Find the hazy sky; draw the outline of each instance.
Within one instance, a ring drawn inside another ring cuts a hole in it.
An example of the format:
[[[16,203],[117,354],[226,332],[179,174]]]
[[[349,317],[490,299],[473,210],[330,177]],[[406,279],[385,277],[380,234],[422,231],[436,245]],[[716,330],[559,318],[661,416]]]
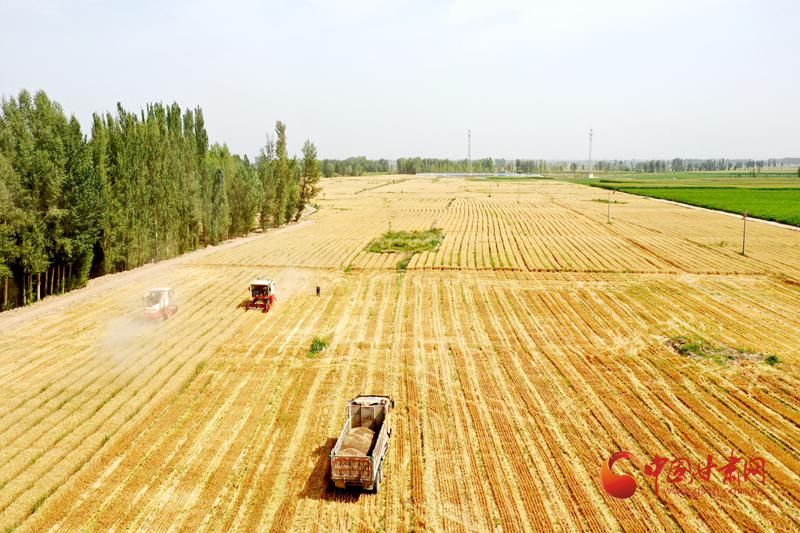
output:
[[[321,157],[467,157],[467,129],[472,129],[472,157],[578,159],[588,157],[588,129],[594,128],[594,159],[698,157],[759,158],[800,156],[800,1],[761,0],[451,1],[421,0],[251,1],[115,0],[0,0],[0,93],[6,96],[43,89],[69,113],[75,114],[88,134],[92,112],[114,110],[117,102],[137,112],[149,101],[203,108],[211,141],[227,142],[233,152],[255,156],[278,119],[286,122],[290,153],[298,153],[305,138],[314,141]]]

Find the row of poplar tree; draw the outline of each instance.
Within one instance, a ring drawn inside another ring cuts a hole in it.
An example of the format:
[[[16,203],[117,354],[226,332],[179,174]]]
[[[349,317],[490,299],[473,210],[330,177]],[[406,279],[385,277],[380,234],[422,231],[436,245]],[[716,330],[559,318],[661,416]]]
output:
[[[388,174],[392,172],[392,168],[388,159],[369,160],[364,156],[351,157],[344,160],[326,159],[322,160],[322,175],[327,178],[337,176],[362,176],[365,172],[374,173],[383,173]]]
[[[399,158],[397,161],[397,169],[399,174],[412,174],[434,172],[467,172],[470,167],[470,163],[467,159],[455,160],[432,158]],[[490,157],[472,160],[471,164],[472,172],[477,173],[488,173],[495,172],[495,161]]]
[[[321,169],[314,144],[306,140],[301,161],[288,157],[285,124],[278,122],[255,163],[231,153],[226,145],[210,144],[200,107],[182,113],[178,105],[151,104],[137,114],[118,106],[116,114],[94,115],[90,140],[84,135],[76,117],[67,118],[60,105],[41,91],[33,95],[23,89],[18,98],[3,99],[0,121],[0,288],[3,310],[84,285],[90,277],[126,270],[171,257],[232,237],[248,234],[256,225],[266,228],[297,219],[317,194]]]

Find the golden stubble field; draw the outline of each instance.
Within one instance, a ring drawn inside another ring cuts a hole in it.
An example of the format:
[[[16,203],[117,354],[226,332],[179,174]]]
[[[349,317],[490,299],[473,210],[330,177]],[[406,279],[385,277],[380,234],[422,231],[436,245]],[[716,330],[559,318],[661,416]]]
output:
[[[748,226],[748,257],[741,257],[741,220],[615,193],[611,224],[606,224],[606,192],[544,179],[522,184],[388,177],[328,179],[312,221],[161,268],[153,275],[124,276],[55,312],[0,316],[0,531],[454,531],[664,532],[797,531],[800,527],[800,381],[800,233],[752,221]],[[361,393],[385,393],[395,397],[394,430],[380,494],[338,491],[328,484],[328,454],[343,423],[345,401]],[[668,464],[659,479],[659,496],[644,466],[658,456],[725,466],[731,454],[742,458],[737,470],[756,456],[764,459],[765,484],[750,478],[739,486],[763,490],[754,494],[669,494],[674,485],[723,489],[723,471],[714,469],[709,480],[668,484]],[[365,245],[390,227],[395,230],[441,228],[446,236],[438,251],[414,255],[405,274],[394,271],[400,255],[364,253]],[[719,347],[779,355],[779,365],[680,356],[667,342],[678,336],[703,339]],[[180,297],[180,313],[163,324],[149,327],[141,322],[141,295],[152,286],[174,286]],[[632,452],[639,462],[619,461],[614,471],[633,475],[640,487],[630,499],[618,500],[604,492],[598,476],[602,461],[620,449]],[[257,275],[276,279],[278,302],[268,314],[240,309],[249,281]],[[331,342],[324,354],[306,357],[315,335]]]

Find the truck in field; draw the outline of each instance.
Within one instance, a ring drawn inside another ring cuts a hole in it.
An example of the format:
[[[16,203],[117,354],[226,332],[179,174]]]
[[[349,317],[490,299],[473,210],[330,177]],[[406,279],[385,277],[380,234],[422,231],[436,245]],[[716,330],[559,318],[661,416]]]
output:
[[[389,448],[389,443],[391,435],[390,414],[395,402],[388,396],[376,395],[359,395],[347,403],[347,419],[338,439],[330,454],[331,462],[331,478],[337,488],[358,487],[377,493],[383,477],[383,463]]]

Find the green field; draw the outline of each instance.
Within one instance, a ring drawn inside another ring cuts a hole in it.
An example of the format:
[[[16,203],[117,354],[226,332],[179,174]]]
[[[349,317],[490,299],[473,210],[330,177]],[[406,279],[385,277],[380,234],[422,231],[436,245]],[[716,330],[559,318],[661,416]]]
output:
[[[800,188],[800,179],[795,172],[777,173],[772,172],[754,177],[747,173],[717,172],[686,172],[682,173],[650,174],[633,173],[598,176],[592,179],[584,178],[568,178],[567,181],[588,185],[606,188],[639,187],[723,187],[769,189],[776,188]]]
[[[664,199],[739,214],[747,213],[754,217],[800,226],[800,180],[795,173],[772,173],[755,177],[746,173],[716,172],[687,172],[660,174],[611,174],[593,179],[581,178],[567,178],[566,181],[643,196]]]
[[[726,188],[678,187],[624,187],[617,189],[623,192],[664,199],[740,214],[746,210],[749,216],[800,226],[800,189],[778,189]]]

